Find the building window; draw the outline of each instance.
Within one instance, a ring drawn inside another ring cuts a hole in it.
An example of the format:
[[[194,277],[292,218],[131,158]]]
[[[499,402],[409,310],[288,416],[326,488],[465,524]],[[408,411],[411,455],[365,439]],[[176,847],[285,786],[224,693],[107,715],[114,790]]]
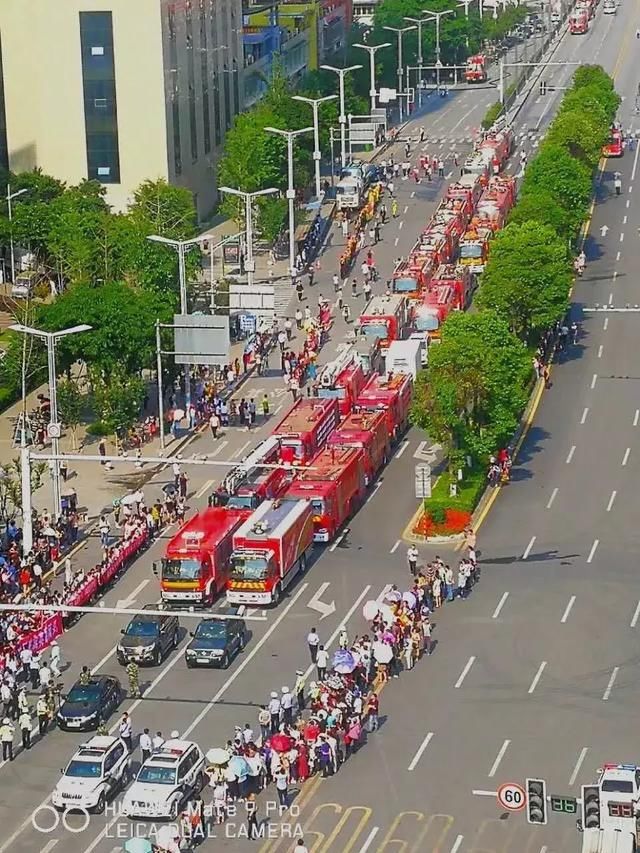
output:
[[[200,36],[201,58],[201,76],[203,120],[204,150],[205,154],[209,154],[211,150],[211,127],[210,114],[208,68],[208,46],[206,12],[205,0],[201,0],[200,7]]]
[[[2,45],[0,39],[0,168],[9,171],[8,146],[6,120],[4,89],[3,67],[2,60]]]
[[[120,169],[113,31],[111,12],[79,12],[82,67],[88,178],[111,184],[120,183]]]
[[[198,158],[198,148],[197,129],[195,75],[194,45],[193,38],[193,21],[191,5],[187,4],[185,10],[186,41],[187,57],[188,89],[189,120],[190,128],[190,141],[192,161],[195,163]]]

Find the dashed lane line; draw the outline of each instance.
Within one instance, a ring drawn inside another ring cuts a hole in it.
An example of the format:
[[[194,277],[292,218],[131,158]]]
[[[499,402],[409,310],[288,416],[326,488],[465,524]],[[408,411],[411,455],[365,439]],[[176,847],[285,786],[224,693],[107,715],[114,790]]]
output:
[[[635,628],[640,618],[640,601],[639,601],[636,607],[634,614],[630,623],[630,628]]]
[[[531,538],[522,556],[522,560],[526,560],[527,559],[536,540],[536,536],[535,535],[531,537]]]
[[[608,512],[610,512],[612,508],[617,494],[617,490],[613,490],[609,499],[606,510]]]
[[[542,661],[534,677],[528,690],[528,694],[533,694],[547,665],[547,661]]]
[[[570,599],[561,618],[561,624],[566,624],[567,621],[576,600],[576,595],[572,595]]]
[[[548,502],[547,503],[546,508],[550,510],[558,493],[558,487],[554,488]]]
[[[493,619],[498,619],[506,601],[509,596],[509,591],[504,592],[493,613],[492,616]]]
[[[455,689],[459,689],[462,685],[467,675],[471,669],[476,659],[475,656],[471,656],[468,661],[460,675],[454,686]]]
[[[580,422],[581,425],[584,425],[587,419],[587,417],[589,412],[589,408],[585,407],[583,411],[582,416]]]
[[[494,762],[489,771],[488,776],[489,778],[493,778],[498,770],[503,758],[507,751],[511,742],[509,739],[505,739],[498,753]]]
[[[568,782],[569,786],[573,786],[577,778],[589,748],[587,747],[583,747],[578,757]]]
[[[622,467],[626,466],[629,458],[630,452],[630,448],[626,448],[622,461]]]
[[[613,670],[610,677],[606,688],[602,698],[604,702],[609,700],[615,682],[619,671],[619,667],[617,665]]]
[[[429,732],[425,737],[419,747],[409,765],[407,769],[410,773],[414,770],[427,747],[434,736],[434,732]]]
[[[574,452],[575,454],[576,446],[574,445],[573,444],[566,459],[566,464],[570,464],[573,458]]]
[[[596,538],[593,543],[587,559],[587,563],[591,563],[593,559],[599,544],[599,539]]]

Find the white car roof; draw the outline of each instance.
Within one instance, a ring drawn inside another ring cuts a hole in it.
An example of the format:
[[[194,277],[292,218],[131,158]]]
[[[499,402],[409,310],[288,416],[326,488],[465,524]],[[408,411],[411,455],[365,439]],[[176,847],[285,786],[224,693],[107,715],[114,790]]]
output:
[[[176,766],[184,755],[190,750],[195,747],[199,753],[199,749],[194,742],[178,739],[172,739],[164,742],[159,752],[152,755],[145,764],[159,766]]]

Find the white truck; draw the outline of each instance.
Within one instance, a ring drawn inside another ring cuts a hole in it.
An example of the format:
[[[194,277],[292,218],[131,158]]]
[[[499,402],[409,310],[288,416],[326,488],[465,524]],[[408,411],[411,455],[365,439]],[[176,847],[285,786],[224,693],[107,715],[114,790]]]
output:
[[[606,764],[600,769],[597,784],[582,786],[582,819],[578,826],[582,832],[582,853],[636,853],[640,846],[639,839],[638,808],[640,796],[640,767],[632,764]]]
[[[375,181],[378,172],[377,167],[359,160],[354,160],[342,169],[340,175],[340,180],[336,188],[336,201],[338,210],[359,208],[364,202],[366,193]]]
[[[385,353],[385,372],[387,373],[411,375],[414,381],[426,362],[425,355],[427,351],[424,336],[413,336],[406,340],[392,340]]]

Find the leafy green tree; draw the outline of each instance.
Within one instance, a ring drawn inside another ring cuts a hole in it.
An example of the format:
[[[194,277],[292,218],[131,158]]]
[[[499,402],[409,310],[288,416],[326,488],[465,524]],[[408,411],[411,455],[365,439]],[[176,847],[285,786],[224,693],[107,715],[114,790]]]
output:
[[[615,90],[613,79],[607,74],[601,66],[593,65],[582,65],[576,71],[573,77],[573,91],[588,90],[596,92],[598,100],[608,116],[609,121],[613,120],[622,100]]]
[[[553,195],[557,201],[567,212],[573,228],[578,227],[584,218],[591,198],[592,188],[592,172],[588,165],[576,159],[562,146],[546,141],[539,153],[528,166],[521,193],[523,199],[531,192],[543,190]]]
[[[606,123],[602,125],[602,116],[589,114],[579,110],[561,110],[553,122],[548,133],[546,143],[551,146],[557,146],[565,149],[575,158],[579,159],[591,169],[595,168],[601,156],[602,148],[608,137],[608,127]]]
[[[192,193],[184,188],[169,184],[163,179],[145,181],[134,193],[133,201],[129,207],[128,213],[132,220],[141,222],[146,227],[150,227],[149,234],[157,234],[173,239],[189,239],[197,234],[197,217]]]
[[[57,387],[57,392],[58,408],[62,422],[71,430],[73,450],[77,450],[77,429],[81,422],[86,398],[82,393],[77,383],[73,380],[66,379],[58,382]]]
[[[100,248],[97,238],[103,227],[103,222],[109,215],[109,210],[104,199],[105,189],[96,181],[86,181],[75,187],[71,187],[50,202],[50,223],[46,243],[46,250],[54,267],[63,277],[65,281],[88,281],[96,278],[101,267]]]
[[[123,366],[117,366],[107,380],[97,370],[90,368],[93,404],[104,428],[121,440],[138,419],[146,393],[146,382],[140,377],[129,374]]]
[[[15,458],[0,468],[0,518],[5,526],[22,512],[22,495],[21,462],[19,458]],[[30,470],[31,488],[32,493],[42,485],[47,466],[44,462],[32,462]]]
[[[549,327],[564,314],[568,306],[568,296],[571,280],[571,272],[567,245],[550,226],[530,221],[524,225],[510,224],[496,236],[492,244],[491,259],[483,275],[481,288],[477,297],[477,305],[493,310],[508,323],[509,329],[524,341],[528,341]]]
[[[514,224],[524,225],[532,221],[551,227],[558,235],[566,239],[574,237],[582,222],[581,210],[568,210],[559,203],[557,194],[546,189],[535,186],[530,186],[525,194],[522,194],[520,199],[510,214],[509,223]]]

